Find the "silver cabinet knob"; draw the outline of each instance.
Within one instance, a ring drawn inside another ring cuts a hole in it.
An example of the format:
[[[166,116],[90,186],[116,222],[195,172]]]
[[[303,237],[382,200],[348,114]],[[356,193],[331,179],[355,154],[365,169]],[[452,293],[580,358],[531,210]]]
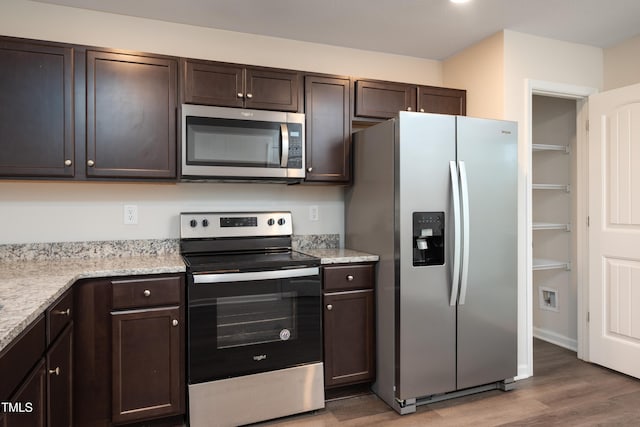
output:
[[[88,160],[87,163],[87,164],[89,167],[93,167],[95,164],[96,163],[92,160]]]
[[[354,276],[352,275],[347,275],[346,278],[347,282],[348,280],[349,282],[354,280]]]
[[[312,167],[308,167],[307,170],[307,172],[312,172],[313,168]]]
[[[151,294],[150,290],[146,289],[148,290],[144,290],[143,294],[145,297],[149,297]]]
[[[173,319],[172,322],[172,326],[176,327],[178,324],[179,323],[177,319]]]
[[[239,98],[243,98],[244,96],[244,94],[239,92],[238,94],[237,92],[237,97]]]
[[[422,109],[421,107],[420,112],[424,113],[425,111],[423,107]]]
[[[54,375],[59,376],[61,371],[59,367],[54,368],[56,369],[50,370],[48,371],[50,375]]]
[[[67,166],[67,167],[72,165],[72,161],[70,159],[66,159],[68,160],[65,160],[64,165]]]
[[[246,96],[246,98],[250,99],[254,96],[250,93],[247,93]]]
[[[65,309],[67,310],[57,310],[53,311],[53,314],[57,315],[70,316],[70,308]]]
[[[407,107],[407,111],[412,111],[412,108],[411,107]]]
[[[333,308],[334,307],[330,304],[329,304],[326,306],[327,310],[331,311]]]

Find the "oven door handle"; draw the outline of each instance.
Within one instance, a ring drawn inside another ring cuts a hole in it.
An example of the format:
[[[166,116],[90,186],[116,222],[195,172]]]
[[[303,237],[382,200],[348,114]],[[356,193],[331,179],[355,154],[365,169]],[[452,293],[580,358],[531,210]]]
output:
[[[201,274],[193,274],[193,278],[194,284],[206,284],[221,283],[238,282],[262,280],[277,279],[281,279],[301,277],[319,275],[319,267],[308,267],[310,268],[288,269],[282,270],[264,271],[237,273],[223,273]]]

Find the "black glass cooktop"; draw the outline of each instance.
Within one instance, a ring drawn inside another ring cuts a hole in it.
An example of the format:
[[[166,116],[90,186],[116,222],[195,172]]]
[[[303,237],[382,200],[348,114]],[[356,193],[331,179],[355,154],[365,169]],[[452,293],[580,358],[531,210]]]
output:
[[[186,255],[183,256],[188,269],[192,273],[227,272],[240,272],[284,269],[289,267],[298,268],[304,266],[319,266],[321,262],[319,258],[294,251],[285,251],[281,252],[266,252],[219,254],[208,254]]]

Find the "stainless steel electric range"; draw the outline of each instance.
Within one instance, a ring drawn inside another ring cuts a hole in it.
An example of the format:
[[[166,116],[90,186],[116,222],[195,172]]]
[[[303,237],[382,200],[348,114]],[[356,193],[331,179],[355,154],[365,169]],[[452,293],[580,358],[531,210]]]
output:
[[[291,250],[292,217],[290,212],[244,212],[238,213],[190,212],[181,214],[181,252],[187,266],[187,312],[188,318],[187,363],[189,421],[191,426],[236,426],[318,409],[324,407],[324,392],[322,351],[320,259]]]

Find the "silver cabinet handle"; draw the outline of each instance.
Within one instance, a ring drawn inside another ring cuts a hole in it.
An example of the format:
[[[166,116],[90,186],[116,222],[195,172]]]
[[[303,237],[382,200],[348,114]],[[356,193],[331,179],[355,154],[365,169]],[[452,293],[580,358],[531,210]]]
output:
[[[331,311],[333,308],[334,307],[330,304],[329,304],[326,306],[327,310]]]
[[[93,167],[95,164],[96,163],[92,160],[88,160],[87,163],[87,164],[89,167]]]
[[[307,172],[312,172],[313,168],[312,167],[308,167],[307,170]]]
[[[194,285],[195,284],[227,283],[260,280],[264,280],[284,278],[290,278],[310,276],[314,276],[319,274],[319,267],[309,267],[307,268],[303,268],[288,270],[259,271],[255,272],[231,273],[217,273],[195,274],[193,276]]]
[[[177,319],[173,319],[172,322],[172,326],[176,327],[177,325],[178,327],[178,323],[179,323]]]
[[[237,97],[239,98],[243,98],[244,96],[244,94],[242,93],[237,93]]]
[[[65,160],[64,164],[66,165],[64,166],[70,166],[72,165],[72,161],[70,159],[66,159],[68,160]]]
[[[59,367],[54,368],[56,369],[50,370],[48,371],[50,375],[54,375],[59,376],[61,371]]]
[[[407,107],[407,111],[412,111],[412,107]]]
[[[149,297],[151,294],[150,290],[146,289],[147,290],[144,290],[143,294],[145,297]]]
[[[423,107],[422,109],[421,107],[420,112],[424,113],[425,112]]]
[[[349,282],[354,280],[354,276],[352,275],[347,275],[346,278],[347,282],[348,280]]]
[[[246,98],[250,99],[254,96],[250,93],[247,93],[246,96]]]
[[[52,313],[56,315],[70,316],[70,308],[65,309],[67,310],[54,310]]]

